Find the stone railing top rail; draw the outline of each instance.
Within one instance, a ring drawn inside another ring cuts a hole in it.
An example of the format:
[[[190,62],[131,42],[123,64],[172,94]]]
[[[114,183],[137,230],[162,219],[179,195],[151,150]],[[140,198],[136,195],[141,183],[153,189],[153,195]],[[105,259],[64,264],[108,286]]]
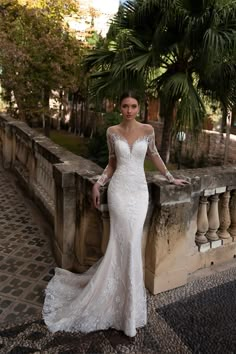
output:
[[[165,181],[165,178],[158,173],[152,172],[147,173],[147,177],[148,183],[152,184],[154,188],[154,200],[158,203],[165,204],[186,202],[190,200],[192,197],[200,195],[213,195],[218,193],[222,193],[227,189],[229,190],[236,189],[236,165],[229,165],[225,166],[217,166],[206,168],[190,169],[178,170],[172,171],[174,177],[186,179],[191,183],[189,185],[179,186],[172,185]]]
[[[75,181],[75,175],[78,175],[94,184],[98,175],[102,173],[102,169],[95,163],[82,157],[76,155],[59,146],[43,135],[28,127],[26,123],[16,120],[5,113],[0,113],[0,127],[4,127],[6,134],[15,133],[31,148],[36,152],[40,153],[47,160],[54,165],[54,177],[59,185],[66,187],[74,185]],[[223,192],[223,188],[236,189],[236,165],[227,165],[207,168],[189,169],[172,171],[174,176],[178,178],[187,178],[191,183],[188,185],[180,187],[169,184],[159,172],[147,172],[147,179],[149,186],[153,191],[152,195],[156,203],[166,204],[179,203],[189,201],[194,195],[214,195],[212,194]]]
[[[4,128],[8,135],[11,134],[15,134],[22,139],[23,142],[33,150],[41,155],[54,166],[54,177],[61,180],[62,185],[68,185],[69,181],[72,182],[71,175],[69,178],[69,175],[76,173],[85,178],[90,178],[92,183],[98,175],[102,173],[102,168],[93,162],[75,154],[58,145],[42,134],[29,127],[26,123],[16,120],[5,113],[0,112],[0,127]]]

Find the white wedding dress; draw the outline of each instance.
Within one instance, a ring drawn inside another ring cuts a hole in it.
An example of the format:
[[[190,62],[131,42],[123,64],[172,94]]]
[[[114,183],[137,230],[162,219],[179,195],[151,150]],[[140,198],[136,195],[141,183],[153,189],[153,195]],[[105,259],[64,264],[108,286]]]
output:
[[[76,274],[59,268],[55,269],[55,275],[50,281],[47,287],[43,313],[44,320],[50,331],[55,332],[61,330],[71,332],[81,331],[85,333],[93,331],[111,328],[124,331],[127,336],[135,336],[136,328],[144,326],[147,322],[146,303],[146,293],[144,285],[141,246],[143,228],[148,206],[148,192],[144,169],[144,160],[147,153],[154,155],[158,153],[156,149],[154,132],[139,138],[130,146],[125,138],[113,132],[111,132],[109,127],[107,133],[110,158],[116,157],[116,169],[108,186],[108,202],[110,217],[110,236],[108,246],[104,257],[83,274]]]

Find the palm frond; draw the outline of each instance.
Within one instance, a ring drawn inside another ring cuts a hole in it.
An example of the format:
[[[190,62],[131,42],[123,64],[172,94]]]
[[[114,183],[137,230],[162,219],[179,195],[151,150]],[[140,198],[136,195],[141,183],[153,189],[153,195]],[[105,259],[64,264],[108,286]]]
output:
[[[203,102],[199,93],[193,85],[191,81],[188,81],[189,87],[188,93],[178,102],[177,107],[177,113],[176,120],[173,132],[176,133],[180,131],[185,131],[183,132],[191,131],[197,135],[202,128],[205,115],[205,107]]]
[[[150,66],[151,55],[150,53],[147,53],[136,56],[125,63],[125,67],[133,71],[138,71],[143,72],[147,71],[149,66]]]
[[[186,96],[189,90],[189,87],[188,76],[186,73],[178,72],[174,74],[173,74],[169,72],[164,73],[164,74],[157,78],[157,84],[161,93],[162,100],[168,105],[170,102],[177,101],[182,97]]]

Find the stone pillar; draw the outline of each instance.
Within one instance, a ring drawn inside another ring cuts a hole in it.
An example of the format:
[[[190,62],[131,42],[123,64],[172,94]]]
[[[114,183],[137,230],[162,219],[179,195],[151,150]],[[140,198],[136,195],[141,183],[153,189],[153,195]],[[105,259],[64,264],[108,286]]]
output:
[[[236,189],[232,191],[232,194],[230,202],[230,210],[231,224],[228,230],[230,234],[233,238],[234,241],[236,241]]]
[[[218,234],[219,238],[224,239],[230,239],[231,236],[230,235],[228,231],[227,231],[231,223],[230,216],[229,205],[230,193],[231,192],[227,191],[221,196],[219,204],[219,212],[220,226],[218,232]]]
[[[208,205],[207,197],[203,196],[201,196],[199,202],[199,206],[197,220],[197,232],[195,238],[196,243],[199,245],[209,242],[208,241],[206,237],[206,234],[208,230],[209,226],[207,212],[207,203]]]
[[[54,233],[55,237],[54,242],[54,247],[57,264],[61,267],[65,269],[72,269],[74,261],[74,249],[76,225],[76,195],[74,165],[56,164],[53,169],[53,174],[55,182],[55,205],[54,228]]]
[[[219,219],[219,215],[218,204],[219,198],[218,194],[216,194],[210,197],[210,206],[208,214],[209,229],[208,230],[206,236],[209,241],[215,241],[219,239],[217,232],[220,225]]]
[[[153,182],[151,191],[153,210],[147,238],[145,258],[145,285],[153,295],[183,285],[187,282],[187,265],[186,261],[188,240],[190,236],[189,221],[192,206],[191,193],[191,185],[180,187],[167,184],[159,185]]]

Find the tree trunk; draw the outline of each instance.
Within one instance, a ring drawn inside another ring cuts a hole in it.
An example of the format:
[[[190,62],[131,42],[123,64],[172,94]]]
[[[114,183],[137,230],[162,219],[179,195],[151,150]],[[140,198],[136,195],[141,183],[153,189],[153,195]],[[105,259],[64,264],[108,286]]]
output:
[[[225,144],[224,161],[224,165],[227,164],[228,160],[229,145],[230,141],[231,121],[232,123],[232,111],[230,110],[227,111],[226,126],[226,133]]]
[[[61,89],[59,94],[60,98],[59,111],[57,118],[57,130],[60,130],[61,128],[61,122],[63,118],[63,93]]]
[[[43,108],[46,113],[45,114],[45,123],[44,132],[45,136],[50,137],[50,122],[49,107],[50,89],[46,88],[44,88],[44,95]]]
[[[145,99],[144,115],[144,123],[148,123],[148,99]]]
[[[89,115],[89,107],[88,96],[86,96],[84,103],[84,113],[82,123],[81,131],[81,135],[82,137],[86,136],[86,131],[88,123]]]
[[[227,110],[222,103],[222,113],[221,128],[221,133],[224,133],[226,131],[227,117]]]
[[[80,121],[79,132],[79,136],[83,137],[83,130],[84,124],[85,108],[85,102],[83,101],[81,101],[81,110]]]
[[[162,140],[160,154],[165,164],[169,162],[170,155],[171,139],[171,135],[174,121],[175,117],[175,103],[172,103],[167,110],[165,115],[163,131],[162,136]]]
[[[19,120],[22,120],[20,121],[26,122],[26,117],[25,113],[24,104],[21,98],[20,94],[17,93],[19,92],[14,91],[14,95],[18,109],[18,114]]]
[[[42,114],[41,112],[42,123],[43,131],[45,128],[45,111],[43,106],[44,100],[44,87],[41,92],[41,99],[42,105],[41,103]]]

